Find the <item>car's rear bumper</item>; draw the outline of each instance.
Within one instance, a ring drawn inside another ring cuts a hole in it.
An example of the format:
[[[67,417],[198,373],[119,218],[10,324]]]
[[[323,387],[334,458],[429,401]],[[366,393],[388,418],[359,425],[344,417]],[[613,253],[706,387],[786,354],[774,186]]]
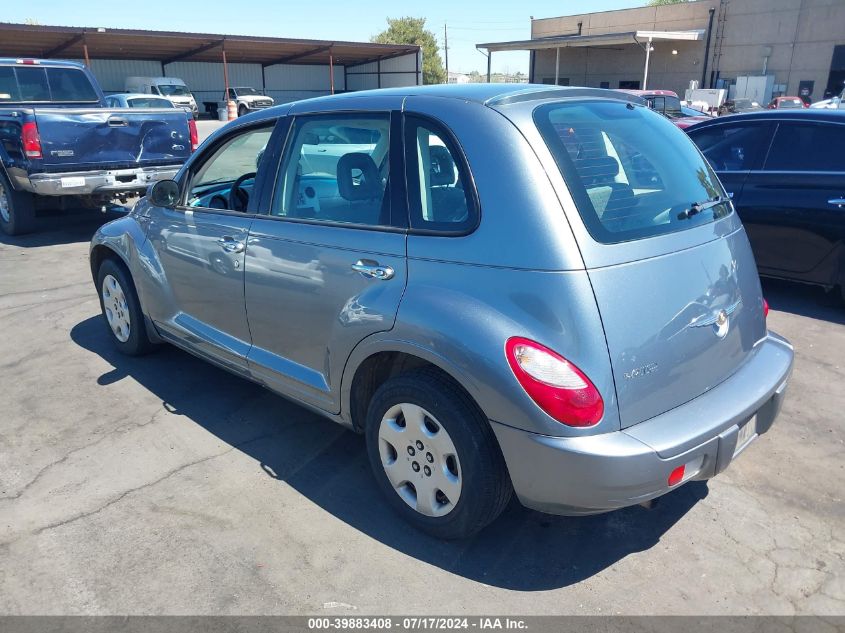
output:
[[[784,339],[771,333],[757,345],[753,357],[731,377],[696,399],[642,423],[620,431],[581,437],[553,437],[534,434],[492,421],[492,425],[502,449],[516,493],[524,506],[555,514],[593,514],[637,504],[660,496],[678,487],[668,485],[669,474],[681,465],[688,466],[683,481],[710,478],[722,471],[747,445],[736,447],[740,428],[755,418],[758,436],[769,430],[780,410],[793,364],[793,347]]]
[[[44,173],[30,175],[27,181],[22,182],[24,189],[36,194],[48,196],[106,194],[136,191],[143,191],[156,181],[175,177],[182,165],[163,166],[61,173]]]

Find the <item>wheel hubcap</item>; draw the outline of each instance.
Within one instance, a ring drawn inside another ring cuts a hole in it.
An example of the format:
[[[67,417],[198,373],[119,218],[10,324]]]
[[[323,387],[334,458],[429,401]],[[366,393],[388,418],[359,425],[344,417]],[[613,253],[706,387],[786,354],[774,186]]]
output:
[[[107,275],[103,281],[102,294],[103,304],[107,321],[115,336],[120,342],[126,342],[129,338],[131,330],[131,324],[128,306],[124,292],[116,278],[111,275]]]
[[[444,516],[454,509],[460,497],[462,488],[462,473],[455,446],[449,435],[435,417],[419,406],[408,403],[401,403],[390,408],[384,415],[379,428],[379,451],[383,468],[392,486],[407,505],[424,515],[434,517]]]
[[[9,198],[7,192],[3,183],[0,183],[0,216],[5,223],[10,222],[10,209]]]

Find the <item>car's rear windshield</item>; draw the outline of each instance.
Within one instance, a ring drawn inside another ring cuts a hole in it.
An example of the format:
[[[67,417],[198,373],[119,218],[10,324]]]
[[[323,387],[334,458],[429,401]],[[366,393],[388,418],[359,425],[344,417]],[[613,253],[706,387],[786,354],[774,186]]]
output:
[[[645,107],[619,101],[599,99],[569,103],[554,103],[538,107],[534,113],[535,122],[552,153],[573,197],[591,237],[602,243],[615,243],[660,235],[699,226],[732,213],[732,207],[714,173],[692,142],[668,120]]]
[[[72,68],[42,67],[35,65],[25,66],[0,66],[0,103],[37,103],[44,102],[67,103],[93,103],[99,101],[99,96],[86,75],[81,69]]]

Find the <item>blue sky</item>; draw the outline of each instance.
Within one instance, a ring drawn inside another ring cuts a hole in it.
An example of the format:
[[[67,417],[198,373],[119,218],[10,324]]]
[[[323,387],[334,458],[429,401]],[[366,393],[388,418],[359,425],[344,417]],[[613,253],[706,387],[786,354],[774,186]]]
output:
[[[450,69],[466,72],[473,70],[486,71],[486,58],[475,49],[475,43],[528,38],[530,34],[530,15],[536,18],[632,7],[645,4],[647,0],[596,0],[586,3],[581,0],[510,0],[498,2],[474,2],[455,0],[429,0],[417,3],[382,0],[324,0],[320,2],[277,0],[216,1],[176,0],[144,0],[130,4],[107,1],[63,0],[38,0],[34,2],[8,2],[0,15],[0,20],[10,22],[36,21],[40,24],[203,32],[322,39],[366,40],[386,27],[385,18],[407,15],[426,18],[428,27],[435,32],[442,48],[444,21],[448,23]],[[493,71],[528,72],[528,53],[498,53],[493,56]]]

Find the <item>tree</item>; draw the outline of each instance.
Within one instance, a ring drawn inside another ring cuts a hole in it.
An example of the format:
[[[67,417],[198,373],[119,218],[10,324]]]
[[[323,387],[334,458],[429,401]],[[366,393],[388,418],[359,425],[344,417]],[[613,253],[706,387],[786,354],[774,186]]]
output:
[[[379,34],[371,38],[372,42],[387,44],[397,44],[418,45],[422,48],[423,72],[423,84],[430,84],[446,83],[446,73],[440,55],[435,34],[425,28],[425,18],[402,17],[403,18],[387,18],[388,28]]]
[[[648,5],[653,6],[660,6],[676,4],[685,3],[691,0],[649,0]]]

